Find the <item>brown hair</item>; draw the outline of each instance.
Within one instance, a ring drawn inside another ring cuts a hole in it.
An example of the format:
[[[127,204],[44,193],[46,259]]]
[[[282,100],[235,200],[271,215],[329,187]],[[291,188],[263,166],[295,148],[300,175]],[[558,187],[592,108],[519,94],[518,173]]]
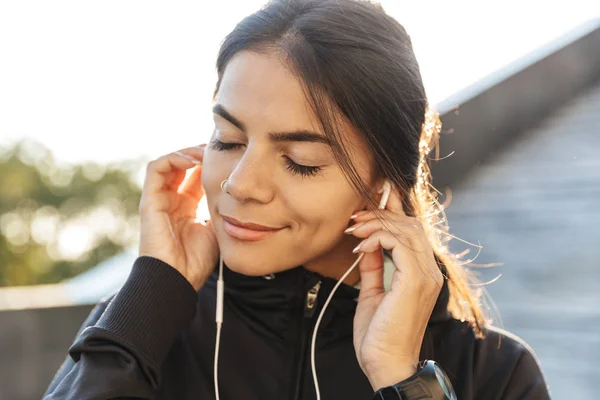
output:
[[[369,183],[361,180],[338,128],[340,114],[354,127],[372,154],[374,178],[386,177],[402,192],[405,214],[421,219],[434,250],[436,261],[447,277],[450,294],[448,309],[455,318],[470,322],[478,336],[482,336],[482,328],[487,324],[479,301],[480,295],[471,289],[470,282],[474,280],[470,272],[464,268],[459,255],[452,254],[447,246],[449,235],[443,206],[437,199],[439,193],[432,187],[428,154],[437,146],[441,125],[438,115],[429,109],[419,67],[413,51],[410,37],[399,23],[385,13],[381,6],[364,0],[273,0],[258,11],[243,19],[225,39],[220,49],[217,61],[218,82],[216,92],[227,63],[238,51],[277,52],[304,85],[305,93],[326,135],[330,139],[336,160],[369,209],[376,210],[377,206]]]

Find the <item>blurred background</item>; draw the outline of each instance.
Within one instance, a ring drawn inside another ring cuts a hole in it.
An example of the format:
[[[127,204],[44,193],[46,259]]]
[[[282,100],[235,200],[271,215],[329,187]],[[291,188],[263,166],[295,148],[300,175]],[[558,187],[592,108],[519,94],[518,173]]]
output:
[[[192,2],[105,1],[101,2],[21,0],[0,2],[0,400],[39,399],[65,356],[80,325],[95,303],[120,288],[135,258],[139,223],[137,213],[145,162],[170,151],[206,142],[212,130],[211,98],[216,76],[214,64],[219,43],[238,20],[260,7],[263,0]],[[429,2],[383,1],[384,8],[410,32],[431,103],[442,115],[441,161],[433,162],[434,184],[451,203],[446,211],[452,234],[481,248],[454,240],[455,251],[478,256],[471,267],[484,283],[502,317],[494,323],[524,338],[537,353],[554,399],[596,398],[600,388],[600,374],[595,361],[600,358],[600,266],[597,260],[600,247],[600,53],[600,3],[577,0],[550,3],[538,1],[477,2],[473,1]]]

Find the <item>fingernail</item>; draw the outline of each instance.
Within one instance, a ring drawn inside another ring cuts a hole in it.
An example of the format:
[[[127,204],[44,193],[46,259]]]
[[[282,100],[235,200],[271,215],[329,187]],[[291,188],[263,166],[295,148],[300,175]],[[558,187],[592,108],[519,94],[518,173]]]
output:
[[[189,160],[194,164],[197,165],[201,165],[201,161],[196,159],[193,157],[186,154],[179,152],[181,151],[176,151],[175,153]]]
[[[363,225],[362,221],[361,223],[358,223],[348,228],[343,232],[347,233],[351,233],[352,232],[359,227]]]
[[[356,218],[364,213],[364,211],[360,211],[356,213],[352,215],[351,215],[350,219],[352,219]]]
[[[360,248],[363,243],[363,241],[361,241],[352,251],[353,253],[357,253],[358,252]]]

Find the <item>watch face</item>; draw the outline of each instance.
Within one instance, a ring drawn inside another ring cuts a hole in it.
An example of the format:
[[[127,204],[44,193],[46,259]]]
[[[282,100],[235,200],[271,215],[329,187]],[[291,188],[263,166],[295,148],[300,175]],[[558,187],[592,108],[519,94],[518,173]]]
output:
[[[453,400],[457,400],[453,389],[452,385],[447,376],[440,367],[436,364],[434,364],[434,369],[437,379],[445,394],[448,399]]]

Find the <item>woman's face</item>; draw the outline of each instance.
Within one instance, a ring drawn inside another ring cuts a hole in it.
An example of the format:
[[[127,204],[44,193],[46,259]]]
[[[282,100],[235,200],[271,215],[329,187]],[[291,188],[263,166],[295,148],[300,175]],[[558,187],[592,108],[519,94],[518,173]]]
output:
[[[241,51],[232,58],[225,69],[214,103],[215,129],[205,153],[203,165],[203,184],[211,217],[225,265],[235,271],[247,275],[266,275],[302,265],[310,269],[310,265],[326,265],[343,251],[349,254],[357,241],[342,232],[349,224],[349,216],[365,207],[337,164],[305,96],[300,82],[275,54],[261,54],[249,51]],[[369,158],[358,136],[349,129],[344,129],[346,146],[351,150],[352,161],[364,180],[370,175]],[[258,239],[255,231],[242,230],[227,222],[228,218],[278,229]],[[220,187],[222,180],[227,180],[226,193]]]

